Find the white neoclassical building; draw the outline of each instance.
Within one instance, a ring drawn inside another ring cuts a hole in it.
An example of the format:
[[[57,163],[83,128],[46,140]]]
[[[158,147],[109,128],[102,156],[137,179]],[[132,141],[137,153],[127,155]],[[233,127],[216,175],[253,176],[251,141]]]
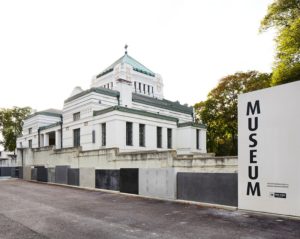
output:
[[[130,56],[126,52],[122,57],[93,78],[90,89],[83,90],[79,87],[75,87],[70,97],[65,100],[63,110],[51,109],[34,113],[24,120],[23,133],[17,140],[17,148],[36,148],[53,146],[57,149],[82,146],[82,150],[92,150],[116,147],[123,151],[161,150],[174,149],[180,154],[206,153],[206,129],[205,125],[195,123],[193,108],[186,105],[164,99],[163,90],[163,81],[160,75],[150,70]]]

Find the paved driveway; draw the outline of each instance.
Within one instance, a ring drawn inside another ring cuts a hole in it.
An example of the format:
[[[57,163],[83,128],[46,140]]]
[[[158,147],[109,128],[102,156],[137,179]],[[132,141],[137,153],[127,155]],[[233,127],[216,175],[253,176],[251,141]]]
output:
[[[95,191],[91,191],[44,184],[33,183],[15,179],[9,180],[0,180],[0,238],[15,238],[19,239],[32,238],[54,238],[73,239],[82,238],[86,239],[95,238],[217,238],[300,238],[300,221],[295,220],[281,219],[276,217],[247,214],[243,212],[206,208],[197,206],[146,199],[124,195]]]

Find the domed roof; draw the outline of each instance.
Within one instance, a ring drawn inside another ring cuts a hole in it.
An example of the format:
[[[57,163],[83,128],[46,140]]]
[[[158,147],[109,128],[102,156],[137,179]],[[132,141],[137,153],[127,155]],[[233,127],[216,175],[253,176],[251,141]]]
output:
[[[76,86],[73,90],[70,96],[71,97],[80,93],[84,91],[83,90],[80,86]]]

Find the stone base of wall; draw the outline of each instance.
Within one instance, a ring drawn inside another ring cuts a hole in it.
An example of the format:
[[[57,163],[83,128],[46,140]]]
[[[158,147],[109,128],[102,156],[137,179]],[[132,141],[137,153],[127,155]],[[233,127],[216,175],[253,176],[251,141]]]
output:
[[[139,169],[137,168],[121,168],[120,171],[120,192],[134,194],[139,194]]]
[[[79,186],[79,169],[68,168],[68,185]]]
[[[55,183],[55,168],[49,168],[47,169],[48,171],[48,182]]]
[[[118,170],[97,170],[95,171],[96,175],[96,188],[111,190],[119,191],[119,185],[120,175],[120,171]]]
[[[177,198],[180,199],[185,200],[202,202],[214,204],[218,204],[232,206],[237,206],[238,202],[238,193],[237,174],[211,173],[177,173]]]
[[[95,168],[80,168],[79,173],[79,179],[80,187],[93,188],[95,188]]]
[[[31,171],[31,180],[37,180],[37,168],[32,168]]]
[[[19,173],[16,169],[16,167],[11,167],[11,171],[10,176],[14,178],[17,178],[18,177],[18,173]]]
[[[86,168],[107,169],[134,168],[174,168],[178,171],[184,172],[235,173],[237,172],[237,157],[214,157],[209,154],[181,155],[177,155],[176,151],[172,150],[162,151],[149,151],[119,152],[118,148],[99,149],[101,150],[82,151],[77,148],[68,148],[56,150],[47,148],[48,149],[23,149],[23,154],[21,154],[21,150],[18,150],[18,157],[23,157],[24,166],[35,165],[44,165],[48,168],[53,168],[59,165],[68,165],[72,168]]]
[[[23,167],[23,179],[27,180],[31,180],[31,166],[27,166]]]
[[[11,167],[1,167],[0,170],[0,176],[4,177],[8,177],[11,176]]]
[[[59,165],[61,166],[56,166],[55,169],[55,183],[62,184],[68,184],[68,169],[71,167],[67,165]]]
[[[18,167],[18,174],[19,178],[23,179],[23,167]]]
[[[169,169],[162,168],[164,169],[139,169],[139,194],[141,195],[160,198],[167,199],[176,199],[176,170],[172,168],[167,168]]]
[[[237,206],[237,157],[215,157],[209,154],[179,155],[174,150],[160,151],[120,152],[117,148],[83,151],[79,148],[66,148],[57,150],[50,148],[44,149],[24,149],[18,152],[18,157],[22,157],[24,165],[24,178],[35,180],[53,182],[60,184],[66,184],[89,188],[99,188],[152,197],[166,199],[179,199],[225,205],[233,206]],[[0,168],[0,174],[12,175],[11,169]],[[34,166],[37,168],[30,168]]]
[[[90,188],[98,188],[119,191],[124,193],[137,194],[144,196],[166,199],[176,200],[176,199],[231,206],[237,206],[238,202],[238,194],[237,173],[203,173],[179,172],[174,168],[121,168],[120,170],[110,169],[78,168],[71,168],[67,165],[60,165],[50,169],[40,165],[31,169],[31,166],[19,167],[4,167],[0,168],[0,176],[8,176],[21,177],[24,173],[24,179],[36,180],[42,182],[53,182],[61,184],[65,184]]]
[[[38,166],[37,169],[37,181],[44,182],[48,182],[48,172],[47,168],[46,168],[43,166]]]

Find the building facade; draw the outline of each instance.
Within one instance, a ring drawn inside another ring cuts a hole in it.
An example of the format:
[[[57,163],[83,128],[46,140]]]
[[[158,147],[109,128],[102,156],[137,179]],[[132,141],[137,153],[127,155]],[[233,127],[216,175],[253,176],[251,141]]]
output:
[[[75,87],[70,97],[65,100],[63,111],[51,109],[34,113],[24,120],[23,133],[17,140],[17,148],[37,148],[53,146],[57,149],[76,147],[80,147],[84,150],[94,150],[106,148],[117,148],[121,151],[142,151],[156,150],[160,151],[171,149],[176,150],[178,154],[197,154],[206,153],[206,129],[205,125],[195,123],[193,108],[186,105],[164,99],[163,90],[163,81],[160,75],[150,70],[130,56],[126,52],[123,56],[92,79],[91,88],[83,91],[80,87]]]

